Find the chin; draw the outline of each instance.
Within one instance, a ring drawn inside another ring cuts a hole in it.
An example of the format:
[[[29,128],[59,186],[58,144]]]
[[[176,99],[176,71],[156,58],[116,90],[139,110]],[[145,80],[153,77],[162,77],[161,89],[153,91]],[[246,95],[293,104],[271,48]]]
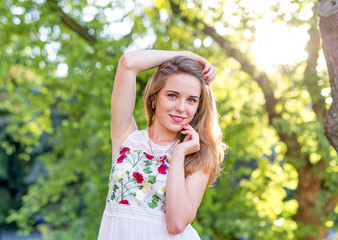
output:
[[[169,128],[167,129],[170,131],[178,133],[178,132],[182,130],[183,126],[183,124],[179,124],[172,126]]]

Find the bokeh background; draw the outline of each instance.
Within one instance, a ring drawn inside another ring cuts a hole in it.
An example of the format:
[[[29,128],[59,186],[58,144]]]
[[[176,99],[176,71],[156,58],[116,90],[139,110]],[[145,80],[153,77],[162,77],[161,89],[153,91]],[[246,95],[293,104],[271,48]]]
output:
[[[318,24],[317,1],[273,0],[189,0],[185,1],[171,0],[6,0],[0,2],[0,230],[19,230],[20,235],[38,231],[42,239],[96,239],[101,217],[104,207],[111,161],[110,124],[110,99],[117,63],[123,53],[140,49],[189,50],[201,55],[214,65],[218,73],[212,87],[215,93],[224,140],[230,147],[223,165],[224,171],[215,184],[207,189],[196,219],[192,224],[203,239],[226,240],[323,239],[337,228],[337,153],[325,137],[323,127],[324,114],[332,102],[330,83],[325,59],[321,46]],[[146,127],[141,93],[154,69],[138,75],[136,104],[134,116],[140,128]]]

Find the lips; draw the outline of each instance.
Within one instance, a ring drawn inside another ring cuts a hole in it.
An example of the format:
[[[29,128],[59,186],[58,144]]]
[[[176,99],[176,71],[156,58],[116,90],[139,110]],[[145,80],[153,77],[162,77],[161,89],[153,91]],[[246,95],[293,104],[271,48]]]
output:
[[[186,118],[178,116],[174,115],[170,115],[170,116],[173,120],[174,121],[178,123],[180,123]]]

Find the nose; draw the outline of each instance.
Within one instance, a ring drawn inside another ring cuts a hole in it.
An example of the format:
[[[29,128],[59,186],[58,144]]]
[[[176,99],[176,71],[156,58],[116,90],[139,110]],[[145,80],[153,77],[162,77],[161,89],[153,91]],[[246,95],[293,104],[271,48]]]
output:
[[[176,106],[176,110],[181,113],[185,111],[186,107],[186,105],[184,104],[186,104],[184,100],[179,100],[181,101],[178,101]]]

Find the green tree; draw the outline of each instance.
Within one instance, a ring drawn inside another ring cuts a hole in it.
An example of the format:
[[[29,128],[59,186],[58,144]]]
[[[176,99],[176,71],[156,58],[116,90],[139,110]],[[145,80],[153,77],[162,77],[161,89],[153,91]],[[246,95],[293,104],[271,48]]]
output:
[[[321,90],[328,87],[327,77],[319,77],[321,73],[316,70],[320,48],[319,33],[317,25],[316,5],[311,2],[304,1],[296,5],[297,9],[289,19],[288,23],[290,26],[307,24],[309,28],[308,33],[310,38],[306,47],[308,54],[307,60],[295,66],[282,66],[280,73],[273,76],[258,69],[250,55],[250,49],[241,52],[238,38],[219,34],[213,26],[219,21],[225,26],[230,28],[240,36],[246,28],[255,31],[254,27],[250,28],[249,22],[261,17],[247,10],[242,1],[238,1],[238,11],[233,15],[242,15],[241,21],[238,27],[229,26],[225,17],[223,19],[224,1],[219,1],[210,8],[208,14],[204,14],[205,4],[197,1],[194,5],[194,11],[186,4],[172,0],[167,8],[177,19],[176,25],[181,22],[189,26],[197,26],[198,33],[212,38],[222,52],[228,57],[236,61],[239,65],[238,70],[246,74],[241,78],[247,78],[246,84],[255,84],[255,90],[261,92],[261,107],[258,122],[264,122],[263,126],[253,121],[254,117],[250,118],[249,122],[255,129],[259,128],[261,132],[259,138],[264,138],[262,133],[267,127],[274,130],[275,137],[273,145],[283,145],[277,151],[276,163],[281,160],[282,167],[279,171],[273,170],[274,178],[269,177],[272,181],[262,181],[262,186],[271,186],[261,192],[254,188],[253,195],[258,197],[258,203],[262,200],[266,200],[265,208],[270,205],[274,210],[278,206],[272,206],[271,196],[280,197],[277,203],[281,204],[274,213],[269,216],[275,226],[282,225],[278,223],[278,219],[289,219],[291,225],[285,224],[286,236],[292,236],[291,230],[295,229],[290,217],[297,223],[297,229],[294,233],[296,238],[303,239],[322,239],[326,234],[326,225],[332,225],[329,215],[337,204],[337,183],[333,176],[336,169],[337,154],[328,142],[323,133],[323,122],[328,105],[321,94]],[[285,174],[298,175],[298,184],[291,187],[296,190],[293,195],[287,197],[285,192],[281,187],[289,188],[287,181],[282,181],[278,185],[278,171]],[[272,169],[279,169],[276,165],[271,169],[266,169],[264,161],[259,161],[259,169],[252,172],[250,184],[254,179],[270,175]],[[314,14],[306,21],[299,19],[297,13],[309,5],[313,5]],[[275,14],[275,20],[286,19],[278,5],[284,1],[278,1],[272,10]],[[215,234],[220,240],[230,235],[222,224]],[[238,111],[241,116],[249,116],[257,107],[250,105],[249,114],[244,107]],[[230,138],[230,145],[246,146],[252,142],[240,140],[234,144]],[[285,209],[294,204],[293,199],[297,200],[297,208],[293,208],[291,212]],[[269,231],[259,231],[264,239],[269,239]],[[269,194],[273,187],[280,186],[279,190],[275,187],[275,194]],[[262,150],[256,159],[262,158],[262,153],[270,152]],[[248,159],[252,158],[255,154],[245,147],[250,152]],[[228,111],[222,113],[228,115],[231,108],[222,107]],[[268,136],[264,142],[271,142],[272,136]],[[232,150],[238,158],[241,151]],[[247,131],[250,127],[245,127],[245,136],[250,136]],[[238,132],[232,132],[228,135],[233,138]],[[234,230],[232,235],[236,236],[239,231]],[[254,102],[258,99],[251,99],[247,102]],[[233,129],[233,123],[227,122]],[[292,200],[284,201],[288,197]],[[307,106],[312,106],[308,111]],[[241,46],[245,40],[241,40]],[[215,17],[210,19],[210,15]],[[247,124],[245,120],[243,126]],[[256,144],[261,148],[261,144]]]
[[[270,11],[275,15],[274,21],[286,21],[290,27],[308,25],[310,38],[307,45],[308,58],[301,63],[281,65],[278,72],[270,74],[258,69],[251,54],[251,47],[254,40],[255,24],[267,12],[257,13],[247,10],[245,1],[213,1],[212,5],[204,1],[156,1],[142,4],[132,1],[99,1],[42,0],[31,2],[12,0],[0,2],[0,59],[1,103],[0,107],[1,131],[1,166],[5,166],[15,159],[17,168],[23,170],[19,178],[29,191],[22,197],[22,205],[19,210],[15,205],[6,221],[16,223],[24,233],[37,227],[47,239],[95,239],[104,206],[111,160],[106,160],[111,153],[109,130],[110,120],[110,98],[116,66],[119,58],[125,51],[140,48],[169,49],[187,49],[205,56],[217,69],[219,73],[213,86],[217,99],[225,140],[231,148],[224,164],[225,172],[212,188],[207,190],[194,225],[202,237],[216,239],[321,239],[337,218],[333,210],[337,200],[335,173],[337,169],[337,154],[323,135],[323,120],[327,107],[320,90],[330,87],[327,72],[316,70],[320,50],[316,14],[309,19],[303,20],[297,15],[301,10],[311,5],[310,1],[291,1],[293,12],[285,13],[278,8],[284,3],[277,0]],[[139,74],[135,112],[135,118],[141,128],[145,126],[141,93],[151,72]],[[0,199],[7,204],[13,197],[6,187],[0,189],[8,197]],[[220,24],[233,34],[220,35],[215,27]],[[230,14],[225,14],[228,4],[235,4],[237,10]],[[7,173],[0,171],[0,181],[9,182]],[[233,26],[229,20],[231,16],[239,18],[238,24]],[[246,39],[242,37],[245,31],[250,31],[253,37]],[[0,210],[6,214],[8,209]]]

